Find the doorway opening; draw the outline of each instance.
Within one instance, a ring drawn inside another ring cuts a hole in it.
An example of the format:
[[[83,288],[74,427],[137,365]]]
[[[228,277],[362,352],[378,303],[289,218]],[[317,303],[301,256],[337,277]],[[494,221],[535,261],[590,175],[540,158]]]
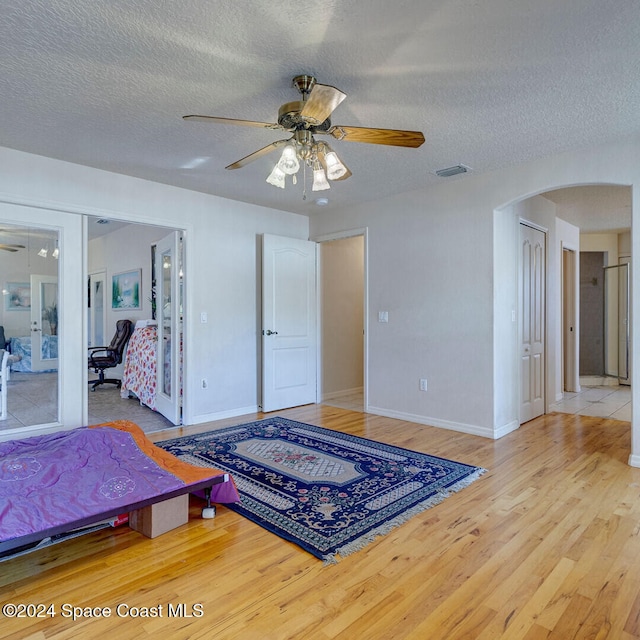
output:
[[[618,264],[608,264],[608,253],[603,251],[581,251],[580,259],[580,375],[585,385],[630,385],[630,325],[629,321],[630,307],[630,257],[620,258]]]
[[[564,311],[574,304],[576,309],[573,340],[577,339],[575,360],[567,353],[567,347],[571,345],[570,324],[563,319],[563,345],[564,351],[563,386],[557,386],[556,401],[549,405],[549,410],[582,415],[608,417],[627,421],[631,421],[631,359],[629,338],[630,318],[628,278],[631,255],[631,188],[621,185],[578,185],[541,194],[555,204],[556,229],[564,230],[562,239],[563,253],[562,305]],[[567,276],[568,259],[575,262],[575,284],[571,289]],[[578,238],[571,238],[569,247],[564,247],[564,239],[569,237],[567,224],[578,230]],[[573,382],[568,376],[572,363],[575,367],[576,377]],[[567,299],[575,291],[575,300]]]
[[[605,373],[604,346],[604,323],[605,319],[604,302],[604,278],[605,256],[604,252],[598,251],[581,251],[580,256],[580,377],[603,377]]]
[[[122,381],[122,389],[114,384],[101,385],[93,392],[88,384],[88,410],[87,423],[92,424],[119,419],[131,419],[146,432],[150,432],[171,428],[181,423],[181,409],[184,396],[182,386],[182,346],[184,276],[181,231],[177,229],[101,218],[87,217],[88,247],[87,252],[88,288],[87,320],[89,347],[106,346],[115,334],[117,321],[123,319],[131,320],[136,328],[129,341],[123,362],[110,370],[109,377]]]
[[[366,408],[365,387],[366,368],[365,291],[365,235],[361,232],[357,235],[335,238],[320,242],[321,323],[321,377],[321,403],[361,412]]]

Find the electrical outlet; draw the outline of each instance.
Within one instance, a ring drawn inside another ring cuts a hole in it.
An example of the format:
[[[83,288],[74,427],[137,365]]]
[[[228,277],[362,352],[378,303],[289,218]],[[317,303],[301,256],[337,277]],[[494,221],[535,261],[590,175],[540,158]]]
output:
[[[428,388],[427,383],[427,379],[420,379],[419,382],[419,389],[422,391],[427,391]]]

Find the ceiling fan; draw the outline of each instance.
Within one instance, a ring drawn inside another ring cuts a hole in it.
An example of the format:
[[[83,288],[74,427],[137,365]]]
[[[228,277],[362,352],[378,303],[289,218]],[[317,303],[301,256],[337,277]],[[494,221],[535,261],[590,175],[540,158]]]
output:
[[[20,249],[24,249],[25,247],[24,245],[14,244],[0,244],[0,250],[2,250],[10,252],[16,252]]]
[[[15,244],[11,243],[11,244],[0,242],[0,250],[11,252],[16,252],[20,249],[26,248],[25,245],[19,244]],[[0,229],[0,234],[12,234],[14,231],[7,229]]]
[[[315,135],[328,135],[336,140],[415,148],[420,146],[426,141],[422,132],[363,127],[332,125],[330,116],[339,104],[346,98],[346,94],[332,86],[320,84],[311,75],[300,75],[293,78],[293,84],[301,94],[302,100],[285,103],[279,109],[277,123],[270,123],[201,115],[183,115],[184,120],[257,127],[293,133],[290,138],[276,141],[227,166],[226,169],[238,169],[277,149],[283,148],[282,157],[266,181],[284,189],[286,175],[292,175],[294,184],[301,163],[313,170],[314,181],[312,189],[316,191],[331,188],[326,180],[343,180],[353,175],[326,142],[316,140]]]

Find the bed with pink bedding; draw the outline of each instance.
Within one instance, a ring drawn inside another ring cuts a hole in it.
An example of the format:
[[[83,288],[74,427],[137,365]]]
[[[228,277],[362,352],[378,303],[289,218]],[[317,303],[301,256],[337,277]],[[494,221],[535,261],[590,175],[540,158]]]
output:
[[[128,421],[117,421],[100,425],[86,427],[0,443],[0,557],[57,536],[187,493],[205,492],[208,504],[238,502],[239,497],[232,479],[222,471],[187,464],[150,442],[138,426]]]

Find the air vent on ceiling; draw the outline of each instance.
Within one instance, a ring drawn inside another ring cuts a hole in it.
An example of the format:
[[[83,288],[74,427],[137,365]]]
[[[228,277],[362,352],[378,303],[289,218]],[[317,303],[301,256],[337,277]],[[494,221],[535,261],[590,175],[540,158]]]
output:
[[[471,170],[470,168],[464,165],[459,164],[454,166],[442,169],[436,170],[435,173],[438,177],[450,177],[464,173],[470,172]]]

